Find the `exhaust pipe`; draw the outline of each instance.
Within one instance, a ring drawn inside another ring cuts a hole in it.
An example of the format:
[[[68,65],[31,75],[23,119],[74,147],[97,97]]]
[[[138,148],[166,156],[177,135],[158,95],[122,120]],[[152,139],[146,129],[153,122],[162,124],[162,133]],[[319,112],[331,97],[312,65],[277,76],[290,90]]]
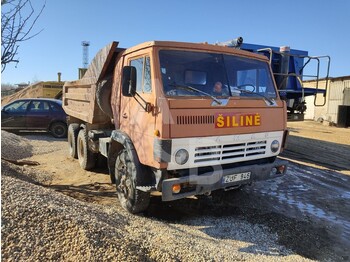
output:
[[[243,38],[241,37],[240,37],[224,42],[217,43],[217,45],[231,47],[239,49],[243,42]]]
[[[279,90],[286,90],[287,88],[289,78],[288,76],[289,72],[290,48],[289,46],[284,46],[280,47],[280,55],[281,53],[280,62],[279,72],[280,74],[277,81]]]

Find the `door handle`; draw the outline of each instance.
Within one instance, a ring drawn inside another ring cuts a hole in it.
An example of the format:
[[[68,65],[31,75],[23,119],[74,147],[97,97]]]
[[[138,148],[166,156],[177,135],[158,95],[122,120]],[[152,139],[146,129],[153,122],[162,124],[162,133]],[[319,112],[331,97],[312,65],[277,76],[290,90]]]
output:
[[[126,119],[128,117],[127,114],[128,113],[123,113],[122,117]]]

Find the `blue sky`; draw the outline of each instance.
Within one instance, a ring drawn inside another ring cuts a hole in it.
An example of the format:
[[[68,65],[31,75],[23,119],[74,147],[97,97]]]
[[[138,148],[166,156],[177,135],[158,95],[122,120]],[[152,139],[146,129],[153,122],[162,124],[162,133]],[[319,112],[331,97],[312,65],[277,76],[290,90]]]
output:
[[[139,43],[151,40],[169,40],[191,42],[203,42],[214,43],[218,41],[225,41],[241,35],[246,43],[276,46],[287,45],[294,49],[306,50],[311,55],[330,55],[332,59],[330,73],[332,77],[350,75],[350,1],[346,0],[327,1],[311,0],[267,0],[263,1],[255,0],[209,0],[179,0],[175,1],[157,0],[142,1],[132,0],[125,1],[111,0],[94,1],[90,0],[47,0],[46,7],[35,27],[34,31],[43,30],[39,35],[21,45],[19,51],[19,57],[20,61],[17,66],[10,64],[2,74],[2,83],[12,83],[57,80],[57,72],[62,72],[62,80],[77,80],[78,68],[82,66],[82,52],[81,41],[90,41],[89,54],[89,62],[93,58],[97,51],[113,40],[119,41],[121,47],[130,47]],[[33,0],[38,7],[44,0]]]

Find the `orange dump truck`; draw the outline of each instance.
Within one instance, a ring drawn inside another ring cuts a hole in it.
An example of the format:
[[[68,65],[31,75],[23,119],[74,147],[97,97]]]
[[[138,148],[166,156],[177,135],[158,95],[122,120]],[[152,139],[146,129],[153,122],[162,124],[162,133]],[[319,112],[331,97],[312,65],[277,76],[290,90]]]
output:
[[[279,97],[268,60],[264,56],[223,46],[206,44],[153,41],[144,43],[128,49],[118,48],[118,43],[114,42],[99,51],[82,79],[65,83],[63,90],[63,107],[68,116],[68,143],[71,157],[77,158],[82,168],[88,170],[94,168],[97,161],[106,158],[112,182],[116,184],[117,194],[123,207],[132,213],[143,212],[148,206],[151,193],[155,191],[162,192],[162,201],[170,201],[191,196],[209,194],[213,191],[227,191],[257,181],[285,175],[287,162],[276,158],[283,149],[287,135],[286,124],[286,104]]]

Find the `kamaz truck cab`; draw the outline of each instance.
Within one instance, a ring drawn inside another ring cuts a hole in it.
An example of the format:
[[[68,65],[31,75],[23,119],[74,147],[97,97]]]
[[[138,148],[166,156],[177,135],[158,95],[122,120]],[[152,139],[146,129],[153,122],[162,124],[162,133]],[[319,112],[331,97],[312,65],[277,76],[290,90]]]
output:
[[[106,70],[96,78],[96,83],[92,83],[90,89],[97,90],[100,83],[109,83],[111,92],[109,98],[112,116],[104,120],[85,122],[72,110],[81,96],[74,98],[74,92],[80,82],[65,83],[64,107],[71,113],[70,123],[78,125],[85,131],[87,148],[85,157],[91,159],[91,153],[107,156],[112,180],[116,184],[118,196],[123,206],[132,213],[141,212],[147,208],[151,191],[161,191],[163,201],[170,201],[191,196],[208,194],[216,190],[230,190],[257,181],[285,175],[287,162],[277,159],[278,154],[283,150],[287,134],[286,121],[286,103],[280,99],[268,60],[265,56],[217,45],[158,41],[154,41],[141,44],[128,49],[110,49],[116,54],[112,63],[114,70]],[[96,115],[102,110],[93,109]],[[102,93],[91,90],[87,93]]]

